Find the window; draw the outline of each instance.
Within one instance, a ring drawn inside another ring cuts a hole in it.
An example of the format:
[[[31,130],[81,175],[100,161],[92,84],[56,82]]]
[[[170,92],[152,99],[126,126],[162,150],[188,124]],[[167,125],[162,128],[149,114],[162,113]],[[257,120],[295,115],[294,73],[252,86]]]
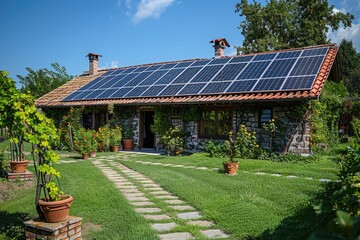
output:
[[[209,111],[203,111],[201,115],[201,126],[200,133],[201,137],[217,137],[222,138],[226,137],[231,130],[232,128],[232,111],[216,110],[211,110]]]
[[[262,127],[263,123],[268,123],[272,118],[272,109],[270,108],[263,108],[265,109],[260,109],[259,112],[259,127]]]

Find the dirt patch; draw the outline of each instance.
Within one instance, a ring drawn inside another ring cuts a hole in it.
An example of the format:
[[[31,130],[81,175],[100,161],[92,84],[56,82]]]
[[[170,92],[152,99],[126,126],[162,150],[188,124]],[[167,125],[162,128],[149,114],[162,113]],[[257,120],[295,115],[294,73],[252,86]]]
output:
[[[5,179],[0,179],[0,203],[5,201],[14,197],[21,191],[26,190],[32,188],[34,189],[34,185],[33,181],[15,182],[9,182]]]
[[[82,231],[83,239],[85,240],[90,239],[86,237],[87,233],[100,231],[102,230],[102,226],[98,224],[96,224],[89,222],[85,222],[87,223],[82,223]]]

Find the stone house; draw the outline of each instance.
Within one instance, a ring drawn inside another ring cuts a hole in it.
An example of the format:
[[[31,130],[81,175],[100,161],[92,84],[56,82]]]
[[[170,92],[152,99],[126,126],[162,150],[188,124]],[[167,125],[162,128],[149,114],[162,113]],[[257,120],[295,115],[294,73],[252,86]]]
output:
[[[224,56],[224,49],[231,45],[224,39],[216,39],[210,42],[214,44],[215,56],[211,59],[195,59],[147,64],[110,69],[98,69],[98,62],[101,55],[89,53],[89,70],[60,87],[36,100],[36,106],[45,110],[83,106],[89,111],[83,116],[84,126],[96,129],[109,120],[108,106],[136,108],[132,118],[134,128],[134,139],[136,148],[157,148],[159,139],[151,130],[156,109],[160,107],[171,112],[178,108],[186,109],[195,108],[198,116],[196,120],[184,122],[181,116],[168,116],[174,125],[179,125],[191,133],[189,140],[194,146],[207,139],[226,139],[230,130],[237,130],[240,125],[246,125],[250,131],[256,131],[258,139],[265,148],[269,146],[269,138],[261,125],[275,119],[280,129],[275,138],[278,151],[307,154],[311,152],[310,140],[311,134],[310,111],[304,111],[309,101],[318,99],[327,80],[340,81],[339,61],[337,56],[338,47],[332,44],[246,55]]]

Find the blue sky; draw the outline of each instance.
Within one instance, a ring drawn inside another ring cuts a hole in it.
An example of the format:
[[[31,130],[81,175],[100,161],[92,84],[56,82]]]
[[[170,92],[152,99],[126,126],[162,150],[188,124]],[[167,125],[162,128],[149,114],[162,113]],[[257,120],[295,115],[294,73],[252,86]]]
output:
[[[233,46],[241,45],[243,38],[237,28],[241,19],[235,11],[235,4],[240,0],[109,0],[105,1],[97,0],[65,0],[61,1],[51,0],[37,0],[33,1],[13,0],[0,0],[1,13],[0,18],[1,27],[0,50],[0,70],[7,70],[15,80],[18,74],[23,75],[27,73],[25,68],[30,67],[36,70],[42,68],[50,68],[50,63],[57,62],[61,65],[66,67],[70,74],[77,76],[88,69],[88,62],[85,56],[90,52],[102,54],[99,64],[101,68],[125,66],[146,63],[194,58],[213,58],[213,49],[209,41],[216,38],[225,37],[232,47],[226,51],[227,56],[235,53]],[[331,39],[339,42],[344,36],[353,40],[359,52],[360,50],[360,0],[343,0],[337,1],[331,0],[330,3],[335,5],[336,9],[340,11],[348,11],[355,15],[355,20],[352,28],[329,34]]]

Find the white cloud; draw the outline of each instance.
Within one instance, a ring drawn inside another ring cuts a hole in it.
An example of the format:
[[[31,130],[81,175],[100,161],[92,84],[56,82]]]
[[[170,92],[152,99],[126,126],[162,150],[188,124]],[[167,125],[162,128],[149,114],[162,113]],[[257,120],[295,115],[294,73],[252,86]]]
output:
[[[114,68],[118,68],[119,63],[117,62],[119,61],[114,60],[109,63],[105,63],[105,65],[98,68],[101,69],[105,69]]]
[[[360,23],[356,24],[353,23],[351,28],[347,28],[345,29],[341,28],[334,32],[332,32],[328,34],[328,38],[330,38],[332,42],[339,44],[341,43],[341,40],[345,38],[345,39],[352,40],[354,46],[356,47],[357,51],[360,51]]]
[[[132,19],[134,23],[138,23],[143,20],[149,18],[153,17],[154,18],[159,18],[162,13],[170,6],[172,5],[172,3],[176,0],[141,0],[137,7],[137,10]]]

